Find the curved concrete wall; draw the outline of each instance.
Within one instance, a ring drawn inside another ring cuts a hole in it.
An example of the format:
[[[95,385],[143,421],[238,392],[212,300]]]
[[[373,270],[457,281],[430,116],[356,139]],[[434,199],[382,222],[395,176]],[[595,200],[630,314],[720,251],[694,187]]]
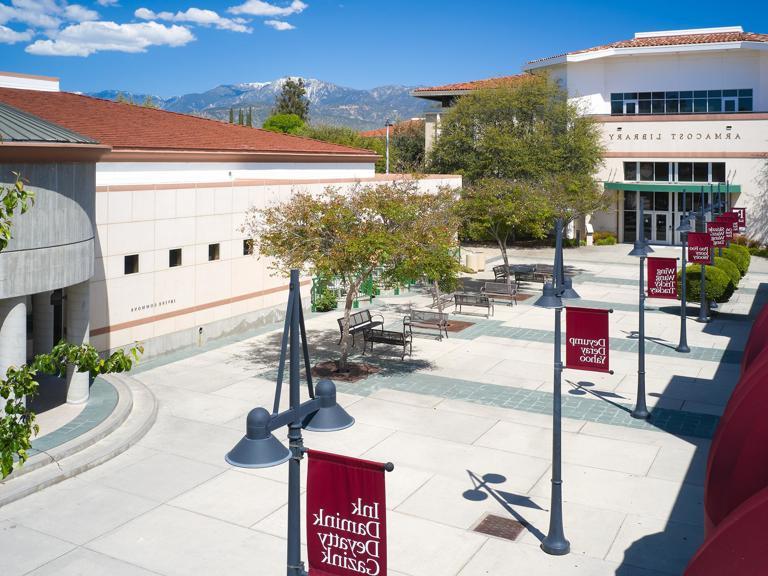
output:
[[[93,275],[94,265],[95,163],[0,164],[0,182],[4,185],[14,183],[13,172],[20,172],[27,182],[26,187],[35,193],[35,202],[26,214],[15,216],[12,230],[13,238],[6,249],[0,253],[0,299],[47,291],[83,282]]]

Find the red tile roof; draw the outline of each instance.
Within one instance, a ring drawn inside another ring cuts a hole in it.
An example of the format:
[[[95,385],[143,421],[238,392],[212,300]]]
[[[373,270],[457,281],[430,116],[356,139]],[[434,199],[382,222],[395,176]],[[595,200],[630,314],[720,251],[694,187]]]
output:
[[[729,32],[706,32],[698,34],[684,34],[664,36],[638,37],[629,40],[625,40],[539,59],[529,63],[535,63],[565,56],[591,52],[609,49],[636,48],[666,46],[743,42],[768,42],[768,34],[753,33],[747,32],[727,31]]]
[[[476,90],[486,88],[494,88],[511,84],[519,81],[528,75],[524,74],[519,74],[510,76],[500,77],[450,84],[440,86],[420,88],[413,90],[413,94],[435,92],[468,91]]]
[[[347,147],[306,138],[276,133],[260,129],[233,125],[224,122],[65,92],[49,92],[0,88],[0,101],[108,145],[116,151],[127,150],[252,153],[339,155],[349,157],[372,157],[372,151]]]
[[[412,119],[398,122],[391,126],[390,135],[406,130],[412,127],[416,128],[423,129],[424,120],[418,119]],[[371,130],[361,131],[360,135],[364,137],[386,137],[386,127]]]

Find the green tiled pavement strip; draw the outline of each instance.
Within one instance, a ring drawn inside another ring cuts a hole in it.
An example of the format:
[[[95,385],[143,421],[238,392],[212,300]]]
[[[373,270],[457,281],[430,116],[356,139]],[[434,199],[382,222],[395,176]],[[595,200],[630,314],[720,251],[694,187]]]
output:
[[[473,340],[481,336],[485,336],[550,343],[554,341],[554,332],[545,330],[508,326],[504,322],[495,320],[482,318],[471,326],[459,332],[450,335],[450,338]],[[742,350],[710,348],[691,346],[691,351],[683,357],[688,360],[699,360],[724,363],[741,364]],[[675,343],[663,344],[654,341],[646,337],[646,354],[672,357],[681,355],[674,349]],[[637,351],[638,344],[636,339],[610,338],[610,347],[611,351],[633,352]],[[386,328],[394,330],[402,329],[399,323],[399,328],[394,324]]]
[[[492,406],[545,414],[551,413],[553,393],[476,382],[420,373],[386,376],[376,375],[355,383],[336,382],[337,391],[366,397],[380,388],[434,396]],[[632,406],[572,395],[565,393],[562,400],[563,417],[618,426],[652,430],[661,430],[672,434],[700,438],[711,438],[719,420],[719,416],[659,408],[652,409],[650,421],[637,420],[629,416]]]
[[[37,453],[44,452],[71,440],[85,433],[94,428],[102,422],[111,414],[118,402],[118,394],[114,387],[108,382],[102,378],[96,378],[90,389],[90,397],[87,404],[77,417],[62,427],[46,435],[32,441],[32,448],[29,453],[31,456]]]

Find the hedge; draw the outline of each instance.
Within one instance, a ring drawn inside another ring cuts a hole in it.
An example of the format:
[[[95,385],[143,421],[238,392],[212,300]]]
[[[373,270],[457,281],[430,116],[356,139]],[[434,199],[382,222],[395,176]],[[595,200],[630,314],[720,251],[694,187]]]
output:
[[[705,266],[706,286],[705,293],[708,300],[713,300],[717,302],[726,302],[733,293],[735,287],[728,274],[722,269],[715,266]],[[700,300],[700,282],[701,266],[697,264],[686,266],[686,296],[688,301],[692,302]],[[678,273],[678,293],[681,294],[681,279],[682,269]]]
[[[738,268],[741,276],[744,276],[749,268],[751,256],[749,252],[748,248],[733,243],[729,248],[725,248],[722,253],[723,257],[732,261]]]
[[[737,288],[740,280],[741,280],[741,274],[737,266],[730,260],[724,257],[720,257],[716,256],[714,259],[715,267],[722,269],[729,277],[735,288]]]

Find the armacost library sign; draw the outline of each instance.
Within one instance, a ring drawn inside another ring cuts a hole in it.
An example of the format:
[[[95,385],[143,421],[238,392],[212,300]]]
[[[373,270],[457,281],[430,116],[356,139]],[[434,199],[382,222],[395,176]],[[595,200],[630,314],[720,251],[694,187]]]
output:
[[[674,132],[666,134],[661,132],[645,132],[630,131],[626,132],[612,132],[607,134],[609,141],[672,141],[676,142],[701,140],[728,141],[736,141],[741,140],[741,136],[738,132],[728,131],[714,131],[708,132],[704,131]]]

